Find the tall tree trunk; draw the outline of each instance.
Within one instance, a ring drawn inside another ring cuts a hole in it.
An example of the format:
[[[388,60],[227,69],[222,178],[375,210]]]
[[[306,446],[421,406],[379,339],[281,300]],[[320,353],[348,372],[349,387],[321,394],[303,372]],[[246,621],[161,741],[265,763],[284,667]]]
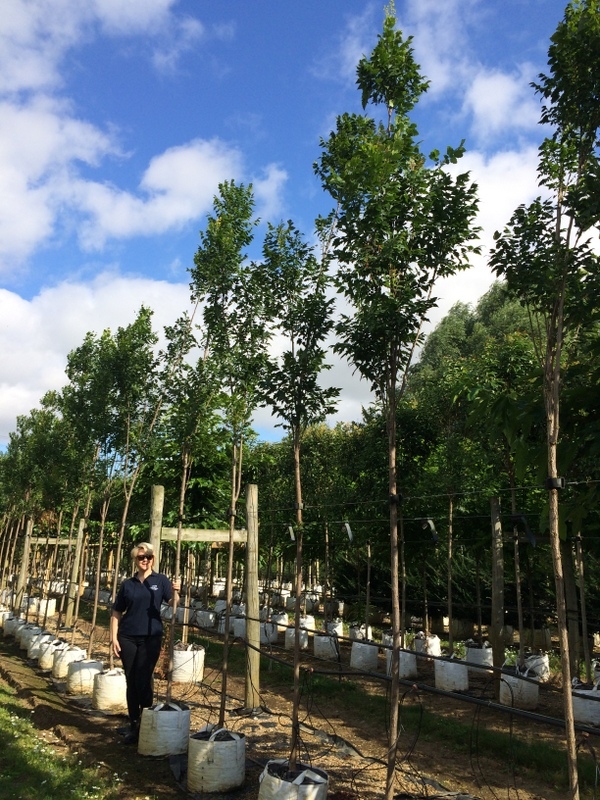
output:
[[[392,609],[392,633],[393,639],[391,673],[390,706],[386,784],[385,800],[393,800],[394,792],[399,715],[398,706],[400,697],[399,668],[400,635],[401,623],[399,588],[398,506],[399,499],[396,475],[396,380],[392,380],[388,392],[387,426],[388,438],[388,484],[390,504],[389,526]],[[396,373],[395,367],[391,372],[394,377]]]

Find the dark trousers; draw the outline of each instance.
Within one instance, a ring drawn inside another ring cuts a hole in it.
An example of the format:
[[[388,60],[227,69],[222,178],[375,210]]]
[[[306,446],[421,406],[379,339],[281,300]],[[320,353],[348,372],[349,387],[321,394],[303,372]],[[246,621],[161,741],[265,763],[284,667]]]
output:
[[[130,636],[118,635],[118,639],[121,649],[121,658],[126,678],[127,689],[126,694],[129,717],[132,722],[138,721],[141,715],[141,709],[152,706],[153,696],[153,673],[160,654],[162,639],[162,635],[148,636]]]

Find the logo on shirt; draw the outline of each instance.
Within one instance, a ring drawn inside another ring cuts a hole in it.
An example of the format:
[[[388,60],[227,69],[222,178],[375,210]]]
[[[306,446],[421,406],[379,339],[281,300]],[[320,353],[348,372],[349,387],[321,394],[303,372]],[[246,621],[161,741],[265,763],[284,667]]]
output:
[[[155,585],[150,585],[150,587],[149,588],[154,591],[157,591],[158,589],[158,585],[154,584]]]

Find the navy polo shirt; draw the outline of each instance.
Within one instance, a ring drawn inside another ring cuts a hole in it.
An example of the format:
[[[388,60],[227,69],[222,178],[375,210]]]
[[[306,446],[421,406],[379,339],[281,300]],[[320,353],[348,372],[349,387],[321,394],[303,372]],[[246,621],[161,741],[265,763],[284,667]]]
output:
[[[170,580],[163,574],[152,572],[142,583],[136,575],[126,580],[122,583],[112,608],[123,615],[119,623],[118,634],[133,636],[162,635],[163,627],[160,615],[161,603],[170,601],[172,597],[172,585]]]

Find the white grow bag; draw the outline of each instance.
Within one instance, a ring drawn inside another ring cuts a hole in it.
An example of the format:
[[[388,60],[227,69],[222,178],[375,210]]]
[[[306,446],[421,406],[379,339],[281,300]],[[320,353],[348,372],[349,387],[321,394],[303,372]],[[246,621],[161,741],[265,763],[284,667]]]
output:
[[[18,640],[20,649],[24,650],[28,650],[31,642],[38,634],[42,633],[41,627],[33,624],[27,624],[18,630],[15,638]]]
[[[187,752],[190,726],[190,710],[181,704],[173,703],[158,704],[152,708],[143,708],[139,732],[138,751],[139,755],[156,756],[178,755]]]
[[[188,746],[188,761],[187,784],[188,792],[225,792],[242,786],[245,778],[245,759],[246,740],[245,735],[221,729],[203,730],[190,736]]]
[[[17,630],[24,626],[26,624],[24,620],[17,616],[12,616],[5,619],[3,627],[4,635],[6,638],[15,637]]]
[[[56,598],[45,598],[39,600],[39,612],[40,616],[54,616],[56,613]]]
[[[366,642],[354,641],[351,648],[350,665],[352,668],[372,672],[377,670],[378,660],[378,647],[375,643],[371,644]]]
[[[276,623],[270,622],[260,622],[260,644],[267,644],[276,642],[278,637],[278,627]]]
[[[469,662],[469,670],[476,673],[483,671],[490,671],[489,668],[493,667],[493,650],[489,647],[483,647],[479,648],[475,647],[467,647],[466,652],[465,661]],[[479,666],[471,666],[472,664]]]
[[[600,692],[598,689],[598,681],[591,689],[582,688],[574,688],[572,694],[572,701],[574,718],[576,722],[587,725],[596,726],[600,726]]]
[[[66,685],[66,691],[69,694],[82,695],[91,695],[93,692],[95,676],[103,671],[103,662],[94,660],[83,659],[83,660],[71,662],[68,666]]]
[[[417,658],[415,653],[405,650],[399,650],[399,675],[400,679],[411,679],[416,678],[418,674],[417,667]],[[392,650],[388,649],[386,652],[386,667],[387,675],[391,677],[392,669]]]
[[[372,639],[372,629],[370,625],[366,627],[365,623],[361,624],[356,623],[349,626],[349,637],[351,641],[366,641]]]
[[[326,800],[328,789],[328,776],[324,771],[298,763],[295,775],[287,775],[286,771],[287,759],[275,759],[268,762],[259,778],[260,787],[258,796],[259,800]]]
[[[545,682],[549,680],[550,676],[550,672],[549,653],[539,653],[541,654],[531,655],[525,659],[525,665],[529,672],[533,672],[540,682]]]
[[[295,627],[288,627],[285,632],[285,649],[290,650],[294,649],[295,641]],[[300,650],[304,650],[308,649],[309,642],[308,631],[302,628],[298,632]]]
[[[468,691],[468,671],[466,666],[463,662],[456,660],[452,660],[436,659],[434,664],[435,688],[447,691]]]
[[[68,672],[69,664],[76,661],[83,661],[86,657],[86,651],[78,647],[68,646],[65,648],[55,650],[52,668],[52,676],[56,679],[66,679]]]
[[[314,657],[331,660],[337,660],[339,653],[338,641],[337,636],[325,633],[326,634],[316,634],[314,637]]]
[[[66,649],[69,645],[61,640],[53,639],[52,641],[41,644],[40,647],[38,659],[38,665],[40,669],[45,671],[52,670],[54,661],[55,652],[59,649]]]
[[[289,622],[289,617],[286,611],[272,614],[271,621],[278,626],[278,632],[284,632],[288,626]]]
[[[92,707],[107,714],[119,714],[127,712],[126,688],[126,680],[123,668],[116,668],[105,672],[99,673],[94,676],[94,681],[92,697]]]
[[[441,656],[441,642],[439,637],[435,634],[430,634],[427,636],[417,634],[414,640],[415,651],[418,653],[422,653],[431,656]]]
[[[526,680],[528,673],[527,670],[522,677],[519,673],[503,673],[501,679],[499,699],[502,704],[528,710],[532,710],[537,707],[539,696],[539,683],[535,681]]]
[[[327,621],[325,628],[327,633],[337,635],[338,637],[342,637],[344,632],[343,629],[343,620],[339,619]]]
[[[203,680],[204,673],[205,651],[204,647],[191,644],[184,649],[174,649],[173,654],[173,664],[172,679],[173,683],[197,683]]]
[[[42,632],[35,637],[34,637],[30,643],[27,653],[27,658],[33,660],[38,660],[41,652],[41,648],[44,644],[55,641],[55,637],[53,633],[47,632]]]

